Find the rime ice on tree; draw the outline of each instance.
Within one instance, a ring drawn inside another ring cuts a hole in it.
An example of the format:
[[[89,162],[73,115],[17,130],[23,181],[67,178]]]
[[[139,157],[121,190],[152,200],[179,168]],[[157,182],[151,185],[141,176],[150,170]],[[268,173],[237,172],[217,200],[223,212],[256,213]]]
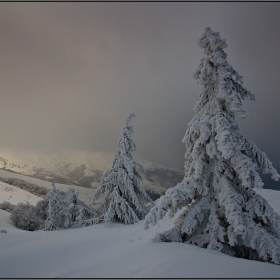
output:
[[[141,175],[144,171],[143,167],[132,159],[132,152],[137,149],[132,137],[133,131],[133,127],[128,125],[131,119],[136,114],[130,114],[126,121],[126,126],[123,127],[122,132],[122,137],[119,142],[116,152],[115,158],[113,161],[112,168],[106,171],[101,179],[101,183],[99,187],[96,191],[93,198],[92,205],[95,205],[97,211],[101,216],[104,215],[104,223],[115,220],[128,224],[132,224],[137,222],[141,219],[144,219],[145,215],[149,212],[152,201],[145,191],[141,183],[142,177]]]
[[[44,231],[49,231],[54,230],[59,228],[76,227],[80,227],[95,224],[100,220],[96,213],[92,211],[80,203],[82,202],[78,198],[78,194],[73,188],[69,188],[66,193],[60,192],[56,187],[54,183],[52,183],[52,189],[48,195],[49,199],[48,212],[48,216],[45,223]]]
[[[157,235],[155,239],[162,241],[170,241],[185,242],[205,248],[214,249],[234,256],[251,259],[269,261],[280,265],[280,217],[271,207],[264,198],[256,193],[253,188],[261,188],[263,184],[257,170],[261,170],[265,174],[269,173],[274,180],[279,180],[279,175],[263,152],[259,151],[255,144],[240,133],[235,117],[247,118],[247,114],[242,105],[242,99],[249,98],[254,101],[254,95],[242,86],[242,78],[226,60],[227,54],[222,50],[227,47],[225,40],[221,39],[219,33],[207,28],[199,42],[199,46],[204,49],[206,56],[202,60],[198,70],[194,74],[194,78],[203,86],[203,90],[194,109],[196,114],[189,124],[183,140],[186,145],[185,177],[182,182],[167,191],[146,217],[145,226],[153,225],[169,211],[171,216],[179,209],[187,205],[185,210],[177,217],[173,228]]]

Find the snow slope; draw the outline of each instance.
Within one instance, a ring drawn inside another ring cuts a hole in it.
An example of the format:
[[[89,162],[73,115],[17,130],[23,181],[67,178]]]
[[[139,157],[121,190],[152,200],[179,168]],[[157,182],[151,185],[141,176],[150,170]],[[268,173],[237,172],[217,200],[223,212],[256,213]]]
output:
[[[0,210],[0,231],[6,229],[7,233],[0,233],[0,278],[114,278],[118,277],[123,278],[280,278],[280,266],[267,263],[234,258],[216,251],[199,248],[193,245],[178,243],[159,243],[150,241],[156,232],[170,228],[175,217],[171,221],[167,216],[156,225],[147,231],[143,229],[143,221],[133,225],[125,225],[118,223],[110,223],[108,229],[102,224],[81,228],[60,230],[49,232],[40,231],[29,232],[15,228],[9,218],[10,213]],[[276,211],[280,214],[280,192],[271,190],[257,190],[269,201]],[[9,192],[14,196],[14,191],[7,191],[5,188],[16,188],[1,182],[0,193],[1,203],[5,194]],[[19,188],[17,202],[26,200],[26,192]],[[30,203],[35,203],[37,198],[30,195]]]
[[[17,204],[21,202],[25,203],[29,203],[33,205],[37,205],[36,204],[41,198],[26,191],[11,185],[1,182],[0,183],[0,203],[2,203],[4,201],[10,202],[12,204]]]
[[[280,277],[280,266],[271,264],[234,258],[212,250],[203,249],[192,245],[177,243],[153,243],[151,239],[155,232],[169,227],[171,222],[166,219],[156,226],[147,231],[143,230],[143,222],[133,225],[126,225],[115,223],[110,224],[109,228],[105,228],[103,224],[95,225],[90,227],[46,232],[42,231],[28,232],[12,228],[5,211],[0,210],[0,229],[6,229],[8,233],[1,233],[0,244],[1,248],[0,261],[0,278],[7,278],[57,278],[61,277],[68,278],[114,278],[118,277],[125,278],[192,278],[196,277],[203,278],[255,278],[259,277],[266,278]]]
[[[2,169],[0,169],[0,177],[7,178],[15,178],[27,181],[28,182],[35,184],[42,187],[45,187],[51,190],[51,184],[50,182],[24,175],[7,171]],[[72,185],[68,185],[56,183],[56,187],[60,190],[63,191],[67,191],[70,187],[75,189],[79,194],[79,199],[83,201],[87,204],[89,205],[90,204],[95,190],[94,189],[86,188],[79,186]],[[1,193],[0,199],[0,203],[3,201],[2,196],[2,191]],[[24,191],[15,187],[14,188],[18,189],[17,192],[22,193],[18,191]],[[12,203],[13,203],[11,199],[7,200]],[[5,183],[0,182],[0,185],[5,184]],[[13,187],[9,185],[8,185],[6,186]],[[36,204],[37,200],[35,203]]]

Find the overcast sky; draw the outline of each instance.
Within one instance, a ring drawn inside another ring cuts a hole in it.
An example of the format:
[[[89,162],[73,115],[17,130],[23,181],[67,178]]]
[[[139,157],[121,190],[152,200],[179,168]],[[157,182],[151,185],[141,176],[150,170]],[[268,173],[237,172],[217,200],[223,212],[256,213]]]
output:
[[[204,55],[202,49],[197,46],[198,40],[204,32],[206,25],[219,32],[221,37],[227,41],[228,62],[244,77],[244,86],[256,94],[256,101],[246,101],[245,106],[249,114],[249,119],[239,121],[241,131],[269,156],[275,167],[280,171],[280,116],[279,111],[280,67],[280,38],[279,34],[280,18],[280,3],[228,3],[224,2],[208,3],[163,3],[93,3],[62,2],[58,3],[2,3],[0,5],[0,90],[1,94],[0,113],[1,148],[55,152],[66,150],[94,151],[114,153],[120,137],[120,130],[124,126],[126,117],[133,112],[137,115],[132,121],[134,128],[134,138],[137,148],[134,158],[157,162],[173,167],[183,168],[185,148],[182,140],[188,125],[194,114],[193,108],[202,89],[192,77],[193,72],[197,69]]]

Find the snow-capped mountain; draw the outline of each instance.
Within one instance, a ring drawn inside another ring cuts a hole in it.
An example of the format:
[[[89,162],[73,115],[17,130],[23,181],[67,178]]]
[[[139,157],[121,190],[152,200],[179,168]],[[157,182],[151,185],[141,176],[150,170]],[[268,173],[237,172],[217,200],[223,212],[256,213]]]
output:
[[[35,178],[58,183],[75,185],[95,189],[99,186],[100,180],[105,170],[111,167],[113,157],[107,154],[91,153],[73,152],[61,155],[54,155],[39,153],[16,152],[6,151],[0,151],[0,168],[6,170],[34,177]],[[183,170],[168,167],[160,164],[144,161],[140,163],[144,166],[145,170],[143,177],[143,185],[146,190],[153,200],[164,194],[167,189],[174,186],[183,179],[184,174]]]

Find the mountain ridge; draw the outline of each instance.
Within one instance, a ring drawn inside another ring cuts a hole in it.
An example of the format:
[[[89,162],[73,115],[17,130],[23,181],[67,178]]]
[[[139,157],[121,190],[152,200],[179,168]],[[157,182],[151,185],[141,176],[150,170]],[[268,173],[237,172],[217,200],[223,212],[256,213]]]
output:
[[[87,156],[83,155],[85,162],[82,162],[78,159],[71,163],[60,161],[58,157],[51,155],[29,154],[14,154],[10,156],[6,152],[6,155],[0,154],[0,168],[4,170],[21,174],[47,181],[64,184],[73,185],[96,189],[99,185],[103,172],[111,167],[109,164],[108,157],[100,164],[97,163],[99,159],[93,158],[91,163],[90,157],[94,155],[91,154]],[[151,197],[152,199],[156,199],[164,194],[167,189],[174,186],[183,180],[184,174],[183,170],[165,166],[161,164],[150,162],[144,160],[142,166],[143,164],[145,170],[142,183],[147,192]],[[107,169],[104,168],[104,162],[107,161]]]

